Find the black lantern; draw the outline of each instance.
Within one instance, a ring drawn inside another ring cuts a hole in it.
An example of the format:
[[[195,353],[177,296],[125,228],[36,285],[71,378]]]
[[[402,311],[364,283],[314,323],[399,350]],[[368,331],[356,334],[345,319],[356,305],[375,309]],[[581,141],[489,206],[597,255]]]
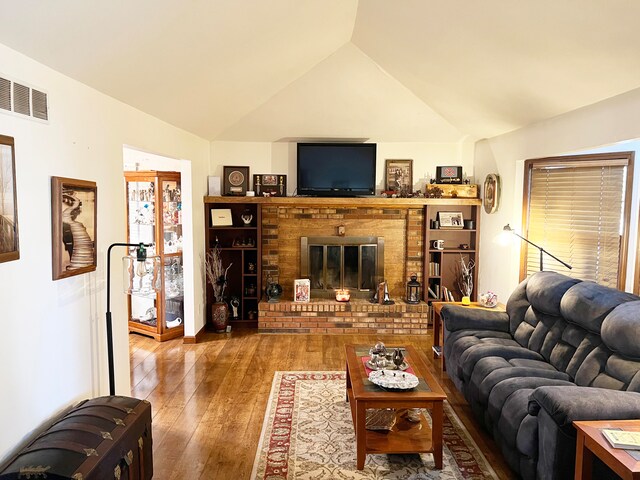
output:
[[[420,302],[421,294],[421,284],[417,280],[417,274],[413,273],[410,278],[410,281],[407,282],[406,291],[406,303],[411,304],[417,304]]]

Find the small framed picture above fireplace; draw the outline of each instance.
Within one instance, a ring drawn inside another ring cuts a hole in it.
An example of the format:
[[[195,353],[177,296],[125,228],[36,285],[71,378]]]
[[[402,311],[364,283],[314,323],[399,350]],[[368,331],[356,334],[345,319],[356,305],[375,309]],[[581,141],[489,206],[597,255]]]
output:
[[[301,302],[299,303],[309,302],[310,298],[310,279],[295,279],[294,282],[294,302]]]

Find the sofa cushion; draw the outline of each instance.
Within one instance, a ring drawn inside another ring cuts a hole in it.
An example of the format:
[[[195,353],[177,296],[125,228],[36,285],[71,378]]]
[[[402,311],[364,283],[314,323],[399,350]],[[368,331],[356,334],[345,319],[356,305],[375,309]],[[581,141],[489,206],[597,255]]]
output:
[[[620,305],[631,301],[638,300],[638,296],[615,289],[596,284],[593,282],[585,281],[575,285],[568,290],[562,298],[560,308],[562,316],[568,321],[577,325],[595,334],[600,334],[602,324],[604,320],[610,312]],[[634,306],[637,312],[638,305]]]
[[[610,350],[628,358],[640,360],[640,318],[638,314],[640,311],[640,301],[636,301],[625,303],[620,305],[611,311],[602,324],[601,336],[603,341]]]
[[[467,388],[469,402],[476,402],[485,408],[493,388],[501,382],[509,379],[521,377],[534,377],[568,381],[572,380],[566,373],[557,371],[550,365],[542,361],[538,361],[529,359],[516,359],[508,360],[497,357],[487,357],[482,359],[476,364]],[[528,363],[528,366],[515,366],[513,363],[519,364]]]
[[[540,272],[531,276],[526,287],[526,294],[530,304],[536,310],[543,313],[554,316],[561,316],[561,311],[560,307],[562,298],[569,289],[581,281],[577,279],[572,278],[552,272]]]

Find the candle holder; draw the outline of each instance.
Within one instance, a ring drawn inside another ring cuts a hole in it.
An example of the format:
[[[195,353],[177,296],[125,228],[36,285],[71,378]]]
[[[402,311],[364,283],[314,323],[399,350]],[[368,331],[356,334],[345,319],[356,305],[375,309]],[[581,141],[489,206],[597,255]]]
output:
[[[340,289],[336,290],[336,301],[341,302],[346,302],[350,301],[350,291],[346,289]]]

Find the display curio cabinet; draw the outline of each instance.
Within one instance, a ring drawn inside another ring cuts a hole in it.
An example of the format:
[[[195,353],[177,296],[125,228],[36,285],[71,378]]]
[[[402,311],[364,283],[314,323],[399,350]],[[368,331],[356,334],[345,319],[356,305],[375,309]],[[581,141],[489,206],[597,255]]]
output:
[[[129,331],[149,336],[161,341],[183,336],[184,332],[184,300],[182,243],[183,239],[181,189],[180,172],[137,171],[125,173],[127,201],[127,227],[128,243],[138,243],[153,244],[147,251],[149,256],[156,255],[160,257],[161,268],[161,290],[150,295],[133,295],[129,297]]]

